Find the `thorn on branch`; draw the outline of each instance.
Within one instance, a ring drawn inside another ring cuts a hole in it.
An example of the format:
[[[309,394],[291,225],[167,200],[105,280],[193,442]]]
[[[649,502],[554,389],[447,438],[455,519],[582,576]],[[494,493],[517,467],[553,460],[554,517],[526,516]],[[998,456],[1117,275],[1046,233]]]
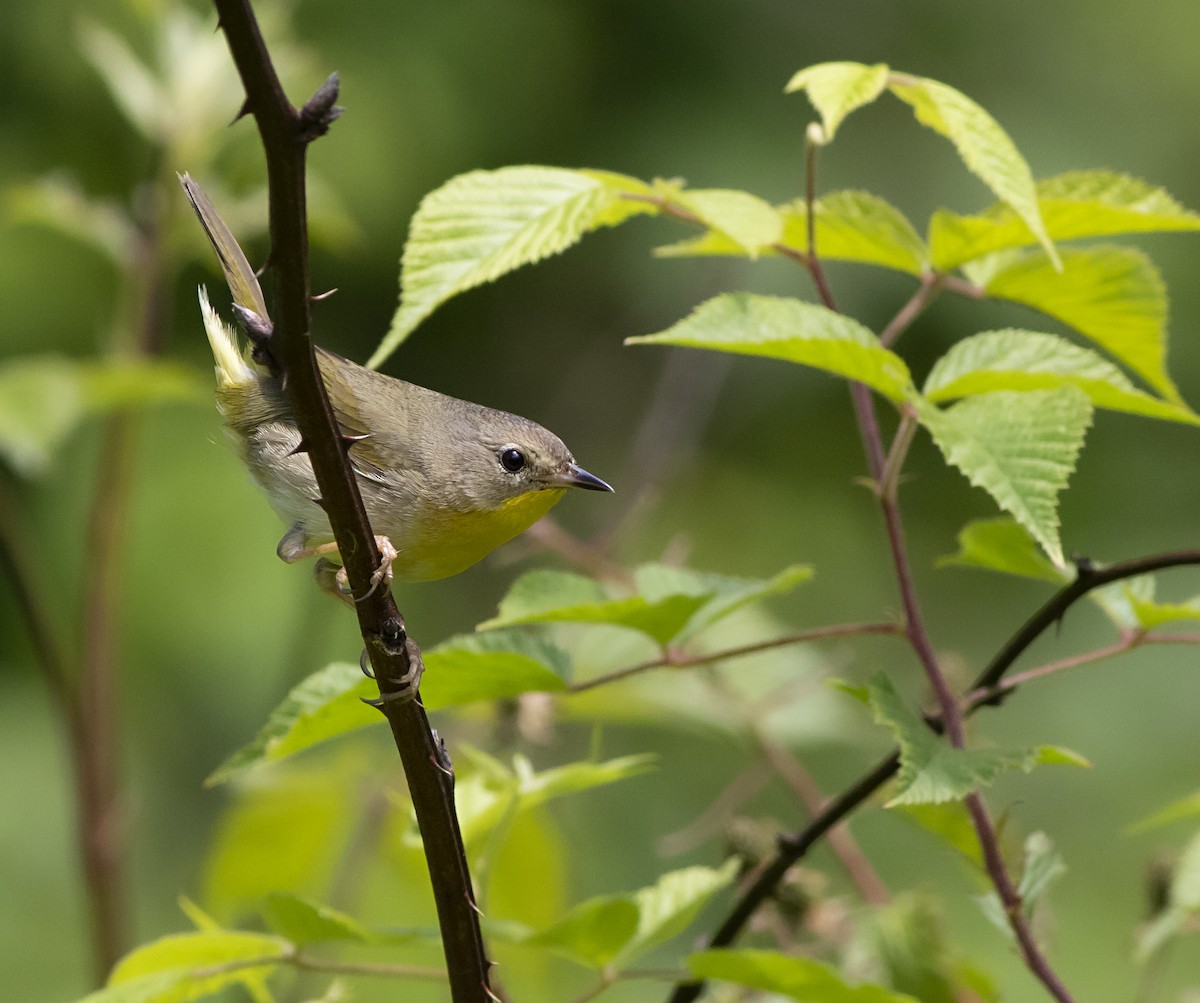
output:
[[[289,456],[293,456],[308,452],[308,445],[302,437],[296,445],[287,455]]]
[[[340,83],[337,72],[331,74],[299,111],[300,137],[304,142],[311,142],[327,133],[333,122],[343,113],[344,109],[335,104],[339,93]]]
[[[241,119],[252,113],[251,103],[249,98],[247,97],[229,124],[231,126],[235,124]]]

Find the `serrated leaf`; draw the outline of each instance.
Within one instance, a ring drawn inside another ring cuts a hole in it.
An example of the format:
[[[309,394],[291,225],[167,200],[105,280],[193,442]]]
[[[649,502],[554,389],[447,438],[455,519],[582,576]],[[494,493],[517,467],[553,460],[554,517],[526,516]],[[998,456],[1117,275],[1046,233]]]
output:
[[[1200,417],[1182,404],[1160,400],[1136,388],[1118,368],[1098,354],[1055,335],[1016,329],[982,332],[959,341],[933,365],[923,389],[926,399],[936,402],[997,390],[1027,390],[1075,385],[1084,391],[1095,407],[1190,424],[1200,424]]]
[[[542,639],[512,632],[499,632],[485,636],[466,635],[453,638],[423,653],[425,669],[420,688],[422,701],[429,710],[476,701],[508,698],[532,691],[560,691],[565,689],[566,655]],[[335,737],[379,722],[381,718],[361,701],[379,696],[375,682],[363,676],[359,666],[334,662],[300,682],[275,709],[257,736],[234,754],[205,780],[207,787],[222,783],[261,763],[276,762]]]
[[[790,298],[740,293],[720,295],[701,304],[687,317],[662,333],[626,339],[625,344],[668,344],[778,359],[811,366],[866,384],[892,400],[903,401],[913,393],[911,377],[903,359],[882,347],[874,334],[854,320],[817,305]]]
[[[47,470],[55,451],[86,417],[124,407],[131,407],[169,401],[201,401],[208,396],[197,374],[174,363],[130,360],[78,361],[56,356],[30,356],[11,359],[0,365],[0,457],[18,473],[31,478]]]
[[[636,932],[620,952],[619,963],[623,966],[657,946],[670,940],[688,927],[712,897],[732,883],[740,866],[739,861],[732,858],[719,868],[697,866],[681,869],[662,875],[655,884],[634,893],[633,898],[639,910],[639,920]]]
[[[929,255],[924,243],[906,218],[885,200],[863,191],[841,191],[816,201],[816,244],[821,258],[877,265],[919,276],[927,270]],[[655,248],[655,255],[661,257],[704,256],[708,255],[745,256],[744,248],[724,234],[710,229],[702,236]],[[780,243],[793,253],[802,254],[808,252],[807,209],[802,199],[778,208],[783,227]],[[779,256],[779,248],[763,246],[758,252],[765,256]]]
[[[591,230],[617,224],[637,214],[658,212],[656,205],[622,197],[627,194],[650,195],[650,187],[635,178],[605,172],[534,166],[516,166],[459,175],[424,197],[413,218],[402,258],[400,303],[387,334],[367,365],[376,369],[424,318],[448,299],[523,266],[564,251]]]
[[[1000,506],[1030,531],[1056,566],[1065,564],[1058,534],[1057,496],[1068,481],[1092,418],[1092,405],[1084,393],[1072,385],[1057,389],[1020,392],[1001,391],[965,398],[944,411],[922,401],[916,402],[919,421],[927,428],[948,462],[960,469],[972,484],[986,490]]]
[[[1061,272],[1056,272],[1049,261],[1039,252],[1021,255],[988,277],[985,288],[988,295],[1021,303],[1062,321],[1130,367],[1171,402],[1182,403],[1178,391],[1166,371],[1167,339],[1167,294],[1161,275],[1146,255],[1132,248],[1113,246],[1064,249]]]
[[[912,106],[917,119],[923,125],[950,139],[967,167],[983,181],[999,199],[1011,208],[1045,250],[1051,261],[1057,264],[1057,252],[1045,228],[1038,204],[1036,189],[1030,168],[1008,135],[985,109],[962,93],[946,84],[926,78],[892,73],[887,84],[896,96]]]
[[[888,79],[888,67],[884,64],[867,65],[854,62],[827,62],[800,70],[791,78],[785,88],[785,94],[804,90],[821,116],[825,142],[833,140],[838,127],[849,113],[874,101],[885,89]]]
[[[936,562],[938,567],[958,566],[978,568],[1045,581],[1058,585],[1066,585],[1072,578],[1070,573],[1048,561],[1029,531],[1011,518],[997,518],[975,520],[967,524],[958,534],[959,551],[954,554],[943,556]]]
[[[128,984],[134,994],[105,996],[102,991],[87,999],[93,1003],[137,1000],[149,1003],[182,1003],[209,995],[227,986],[261,980],[291,954],[293,947],[284,939],[267,935],[225,930],[218,932],[201,932],[170,935],[160,938],[130,952],[115,966],[108,980],[108,988],[117,989]],[[219,971],[223,965],[231,966],[229,971]]]
[[[870,684],[872,710],[877,721],[892,730],[900,747],[901,757],[895,793],[885,806],[931,803],[935,804],[960,799],[978,788],[989,785],[1000,774],[1016,769],[1028,772],[1042,762],[1063,762],[1064,758],[1052,747],[1041,747],[1018,752],[992,749],[956,749],[929,729],[919,715],[907,707],[888,678],[880,673]]]
[[[497,616],[478,625],[479,631],[524,624],[558,622],[605,623],[641,631],[663,644],[675,636],[711,597],[711,592],[697,594],[671,593],[652,601],[641,595],[612,598],[596,580],[569,573],[539,570],[525,574],[515,582],[501,602]]]
[[[754,258],[781,239],[783,232],[783,220],[779,211],[763,199],[743,191],[719,189],[684,189],[673,192],[671,199],[693,213],[712,231],[730,241],[739,252]]]
[[[1165,190],[1127,176],[1105,171],[1074,171],[1047,179],[1037,185],[1038,204],[1048,233],[1056,241],[1130,233],[1200,230],[1200,216],[1179,205]],[[969,261],[997,251],[1028,246],[1036,241],[1032,233],[1010,208],[1001,202],[980,214],[963,216],[940,210],[931,218],[929,237],[933,261],[938,270],[949,270]]]
[[[639,918],[638,907],[630,896],[604,896],[591,899],[577,905],[555,924],[531,937],[527,942],[560,953],[581,964],[596,970],[602,969],[612,962],[637,931]]]
[[[640,775],[653,769],[657,757],[652,754],[635,754],[598,762],[586,761],[566,764],[537,773],[529,769],[518,772],[518,794],[524,807],[536,807],[554,798],[603,786]]]
[[[754,989],[775,993],[808,1003],[920,1003],[912,997],[869,983],[852,985],[831,965],[809,958],[799,957],[766,950],[740,949],[703,951],[689,956],[686,962],[693,975],[701,979],[718,979]]]
[[[272,930],[289,941],[299,946],[326,941],[347,941],[368,943],[376,939],[373,933],[347,914],[290,893],[276,892],[265,897],[261,910],[264,918]]]
[[[1200,790],[1171,802],[1137,822],[1128,830],[1130,834],[1138,834],[1172,824],[1179,821],[1192,819],[1200,815]]]
[[[901,212],[883,199],[868,192],[847,190],[833,193],[815,202],[817,251],[822,259],[846,260],[892,268],[919,276],[928,269],[929,252],[920,236]],[[783,208],[784,243],[801,251],[808,251],[806,209],[804,201],[798,200]]]

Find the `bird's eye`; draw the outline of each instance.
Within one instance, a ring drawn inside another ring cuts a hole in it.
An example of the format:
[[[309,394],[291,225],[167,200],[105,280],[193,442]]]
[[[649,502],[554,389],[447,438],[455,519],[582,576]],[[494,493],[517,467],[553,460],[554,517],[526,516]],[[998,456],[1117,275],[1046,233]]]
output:
[[[519,449],[510,447],[503,450],[500,455],[500,462],[505,470],[511,473],[515,473],[523,469],[526,464],[526,458],[523,452]]]

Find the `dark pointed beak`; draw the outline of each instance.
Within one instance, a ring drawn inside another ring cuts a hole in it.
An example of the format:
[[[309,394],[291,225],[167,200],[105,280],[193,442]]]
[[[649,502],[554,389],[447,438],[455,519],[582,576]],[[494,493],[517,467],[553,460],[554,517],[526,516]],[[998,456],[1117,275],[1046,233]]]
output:
[[[557,480],[559,484],[565,487],[575,487],[590,490],[613,492],[613,488],[604,481],[580,467],[576,463],[572,462],[565,465],[558,476]]]

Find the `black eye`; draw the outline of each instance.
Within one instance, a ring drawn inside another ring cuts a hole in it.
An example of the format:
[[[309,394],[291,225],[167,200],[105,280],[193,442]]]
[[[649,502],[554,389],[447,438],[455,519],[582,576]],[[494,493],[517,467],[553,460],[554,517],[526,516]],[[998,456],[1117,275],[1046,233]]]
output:
[[[500,455],[500,460],[501,464],[505,470],[511,473],[516,473],[525,467],[526,463],[526,458],[523,452],[517,448],[509,447],[504,450]]]

